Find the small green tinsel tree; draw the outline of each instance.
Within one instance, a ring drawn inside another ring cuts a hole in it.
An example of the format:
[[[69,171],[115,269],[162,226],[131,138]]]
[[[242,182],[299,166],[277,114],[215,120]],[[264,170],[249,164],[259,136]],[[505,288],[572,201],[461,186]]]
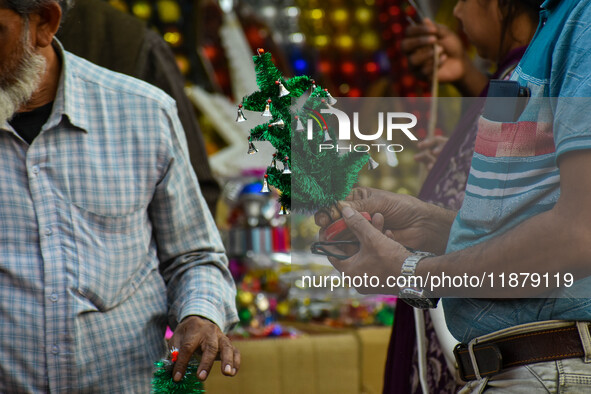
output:
[[[152,382],[152,394],[204,394],[205,392],[203,384],[197,377],[198,364],[190,363],[182,380],[178,382],[174,381],[172,376],[173,364],[170,360],[165,359],[155,362],[156,369],[153,375]]]
[[[319,86],[308,76],[298,76],[285,80],[280,72],[273,63],[271,54],[261,50],[253,57],[259,90],[243,99],[239,112],[239,120],[242,106],[247,110],[264,112],[267,108],[270,112],[270,121],[257,126],[250,130],[249,142],[266,140],[270,142],[276,150],[271,166],[267,167],[267,182],[282,192],[278,202],[287,209],[295,208],[304,211],[312,211],[329,206],[336,201],[344,199],[357,181],[358,173],[369,158],[369,154],[354,152],[339,152],[335,149],[319,151],[318,146],[325,142],[326,132],[336,142],[336,135],[332,126],[333,116],[328,116],[325,124],[317,121],[321,108],[327,108],[329,99],[334,100],[327,90]],[[308,118],[313,118],[313,140],[308,140],[306,131],[302,127],[297,131],[297,124],[308,125]],[[284,162],[291,170],[291,174],[284,174],[284,168],[278,168],[275,162]],[[284,88],[289,94],[280,95]],[[298,100],[298,106],[292,105]]]

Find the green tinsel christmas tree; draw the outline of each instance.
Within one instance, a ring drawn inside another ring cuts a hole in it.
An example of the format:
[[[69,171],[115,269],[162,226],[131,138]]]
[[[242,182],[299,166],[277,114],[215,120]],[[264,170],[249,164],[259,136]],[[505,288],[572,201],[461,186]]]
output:
[[[171,358],[159,360],[155,364],[156,369],[153,375],[152,382],[152,394],[205,394],[203,383],[197,378],[198,363],[192,360],[189,364],[186,370],[185,375],[181,381],[177,382],[174,381],[172,375],[174,364],[178,355],[178,349],[174,348],[171,351]]]
[[[270,118],[269,122],[257,126],[250,130],[249,143],[249,153],[256,153],[255,141],[269,141],[276,150],[270,165],[266,170],[265,182],[279,190],[281,194],[279,200],[282,206],[282,214],[293,208],[298,210],[311,212],[330,205],[346,197],[357,180],[358,173],[370,158],[368,154],[355,152],[339,152],[335,149],[318,151],[319,145],[330,140],[336,141],[336,135],[331,124],[332,116],[319,122],[318,116],[322,108],[327,108],[336,101],[329,93],[308,76],[297,76],[286,80],[273,63],[271,54],[259,49],[257,55],[253,57],[256,72],[257,84],[260,90],[244,98],[238,109],[238,122],[245,120],[242,108],[252,111],[257,111]],[[308,140],[308,132],[303,125],[308,125],[308,119],[312,119],[313,138]],[[284,163],[279,168],[277,162]]]

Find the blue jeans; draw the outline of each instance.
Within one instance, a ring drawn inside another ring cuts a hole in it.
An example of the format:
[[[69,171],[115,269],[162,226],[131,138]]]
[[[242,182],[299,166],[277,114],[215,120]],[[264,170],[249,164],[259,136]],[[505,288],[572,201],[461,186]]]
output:
[[[459,391],[459,394],[477,393],[494,394],[510,394],[565,393],[580,394],[591,393],[591,340],[588,323],[579,325],[579,331],[585,352],[585,357],[579,358],[573,358],[537,363],[511,368],[493,376],[471,381]]]

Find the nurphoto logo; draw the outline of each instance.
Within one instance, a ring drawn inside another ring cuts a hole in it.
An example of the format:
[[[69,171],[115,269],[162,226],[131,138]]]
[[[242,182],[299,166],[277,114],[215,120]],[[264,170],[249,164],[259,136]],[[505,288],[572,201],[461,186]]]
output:
[[[418,140],[411,130],[417,123],[417,118],[414,114],[405,112],[378,112],[378,130],[372,134],[368,134],[362,133],[359,127],[359,112],[353,112],[353,119],[352,126],[349,115],[345,112],[333,107],[320,109],[321,114],[331,114],[337,117],[338,125],[338,141],[350,141],[352,132],[357,139],[363,141],[376,141],[382,138],[385,129],[387,141],[392,141],[392,137],[395,132],[402,132],[406,137],[412,141]],[[325,143],[319,144],[319,151],[328,150],[364,152],[368,152],[373,149],[380,152],[382,148],[392,152],[400,152],[404,149],[402,145],[398,144],[386,144],[382,143],[364,144],[344,144],[330,143],[333,141],[325,141]],[[313,119],[309,118],[307,122],[307,140],[313,140]]]

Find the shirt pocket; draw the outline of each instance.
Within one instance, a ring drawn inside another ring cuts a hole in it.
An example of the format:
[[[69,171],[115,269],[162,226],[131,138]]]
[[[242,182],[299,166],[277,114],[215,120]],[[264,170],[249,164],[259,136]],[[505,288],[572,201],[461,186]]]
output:
[[[499,226],[504,217],[503,206],[503,198],[507,180],[508,162],[507,157],[502,157],[503,152],[507,150],[515,132],[514,124],[491,121],[481,116],[478,122],[478,130],[476,138],[474,152],[465,193],[465,197],[459,213],[460,220],[472,229],[468,232],[477,240],[484,235],[494,232]]]
[[[146,197],[139,191],[140,187],[135,185],[136,181],[132,177],[126,178],[110,178],[106,177],[97,182],[91,181],[78,188],[70,188],[69,195],[70,202],[81,210],[103,217],[123,218],[143,209],[145,209],[146,201]]]
[[[536,204],[535,200],[541,198],[539,187],[544,185],[556,177],[553,153],[554,149],[551,123],[547,122],[522,121],[514,122],[494,122],[481,116],[475,147],[475,153],[467,191],[483,197],[479,200],[484,206],[473,210],[481,210],[489,215],[480,215],[486,225],[496,229],[517,215],[529,204]]]
[[[134,162],[132,155],[110,150],[106,148],[110,153],[96,152],[91,149],[85,149],[80,152],[70,156],[62,155],[56,158],[55,171],[54,176],[60,178],[58,183],[66,198],[74,205],[82,210],[101,216],[116,217],[123,217],[141,209],[145,209],[151,200],[154,186],[156,181],[152,168],[147,165],[139,158]]]
[[[491,158],[499,158],[513,156],[512,152],[514,148],[514,141],[520,127],[520,122],[501,122],[493,121],[481,116],[478,122],[478,130],[475,145],[475,153]]]
[[[101,215],[71,204],[71,213],[77,253],[78,277],[78,292],[95,305],[98,310],[105,311],[117,306],[131,296],[152,270],[157,269],[157,260],[154,247],[152,247],[151,226],[146,209],[140,209],[123,215],[115,216]]]
[[[492,158],[522,158],[538,156],[554,153],[555,149],[554,144],[552,123],[547,121],[529,121],[507,122],[495,122],[480,116],[478,127],[478,132],[475,145],[475,152],[481,155]]]

